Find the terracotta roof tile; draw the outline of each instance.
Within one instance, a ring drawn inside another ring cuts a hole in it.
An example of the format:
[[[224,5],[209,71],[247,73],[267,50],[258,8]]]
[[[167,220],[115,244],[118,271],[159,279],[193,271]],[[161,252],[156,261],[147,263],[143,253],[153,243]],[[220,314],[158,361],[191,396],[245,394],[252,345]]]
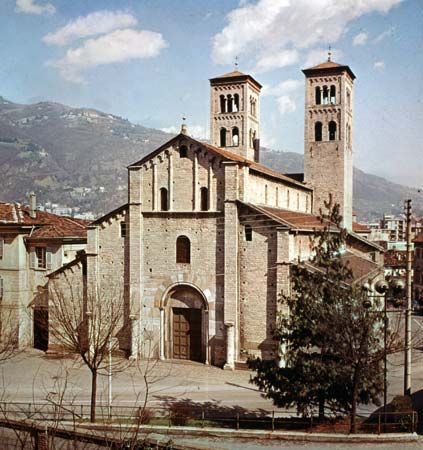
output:
[[[322,229],[325,225],[321,222],[320,218],[314,215],[305,213],[270,207],[258,205],[247,203],[246,205],[250,206],[262,212],[275,220],[277,220],[291,228],[309,230]]]
[[[31,239],[46,238],[67,238],[71,237],[80,238],[86,238],[86,225],[90,222],[79,219],[75,219],[65,216],[61,216],[43,211],[36,211],[36,218],[30,217],[30,211],[29,207],[13,203],[0,203],[0,227],[5,226],[9,227],[34,226],[34,230],[31,235]]]
[[[355,233],[366,232],[370,232],[371,230],[367,225],[358,223],[359,222],[353,222],[352,224],[353,230]]]
[[[337,71],[342,71],[344,70],[348,72],[352,79],[356,78],[354,74],[348,65],[345,65],[339,64],[333,61],[326,61],[324,62],[312,67],[304,69],[303,72],[306,75],[312,74],[313,72],[324,71],[334,72]]]

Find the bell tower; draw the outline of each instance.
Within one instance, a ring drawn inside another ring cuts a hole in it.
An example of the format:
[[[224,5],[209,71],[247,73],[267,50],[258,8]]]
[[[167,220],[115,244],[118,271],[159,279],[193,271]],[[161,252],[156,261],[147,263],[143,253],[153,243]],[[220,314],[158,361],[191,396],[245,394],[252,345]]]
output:
[[[217,147],[228,150],[250,160],[259,162],[260,114],[260,91],[262,86],[251,76],[236,70],[210,80],[211,90],[210,133],[211,144]]]
[[[343,217],[343,226],[352,231],[352,180],[353,172],[352,149],[353,109],[353,84],[355,76],[349,66],[338,64],[331,61],[330,51],[327,61],[314,67],[303,70],[305,77],[305,116],[304,181],[314,188],[314,213],[318,214],[319,208],[324,209],[324,203],[331,196],[334,203],[340,203],[340,212]]]

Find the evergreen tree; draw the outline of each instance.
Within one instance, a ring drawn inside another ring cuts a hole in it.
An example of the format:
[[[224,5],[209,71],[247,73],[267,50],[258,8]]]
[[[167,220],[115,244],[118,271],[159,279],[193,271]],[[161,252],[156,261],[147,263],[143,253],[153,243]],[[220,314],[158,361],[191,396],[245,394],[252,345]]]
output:
[[[312,241],[313,257],[309,262],[291,265],[291,295],[281,295],[279,300],[281,308],[278,317],[275,335],[281,346],[286,348],[282,361],[268,361],[258,358],[249,360],[249,367],[256,371],[252,381],[269,398],[279,407],[297,407],[298,413],[308,417],[318,408],[320,418],[324,415],[325,407],[337,412],[350,413],[350,432],[356,432],[356,410],[359,403],[379,403],[379,397],[383,389],[383,374],[382,365],[385,353],[383,342],[383,311],[375,298],[369,309],[369,299],[362,287],[353,285],[352,271],[343,261],[342,255],[344,251],[347,232],[340,227],[342,218],[339,214],[339,205],[332,206],[327,204],[329,213],[325,216],[321,213],[322,228]]]

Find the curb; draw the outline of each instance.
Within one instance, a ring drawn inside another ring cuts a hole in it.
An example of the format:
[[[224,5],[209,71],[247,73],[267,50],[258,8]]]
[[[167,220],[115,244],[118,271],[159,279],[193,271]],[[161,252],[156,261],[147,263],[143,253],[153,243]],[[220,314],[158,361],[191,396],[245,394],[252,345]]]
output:
[[[315,433],[274,431],[252,430],[241,430],[218,428],[175,427],[140,425],[140,432],[163,434],[173,436],[189,436],[231,438],[237,438],[279,440],[305,442],[352,443],[398,443],[417,442],[421,438],[415,433],[408,433],[372,434],[351,434],[347,435],[328,433]],[[92,424],[80,424],[79,427],[84,428],[112,430],[115,427]]]

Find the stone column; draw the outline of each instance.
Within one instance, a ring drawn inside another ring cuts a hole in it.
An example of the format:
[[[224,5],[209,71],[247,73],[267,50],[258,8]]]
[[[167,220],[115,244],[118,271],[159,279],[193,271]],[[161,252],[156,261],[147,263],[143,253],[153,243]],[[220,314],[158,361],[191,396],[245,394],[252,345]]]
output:
[[[165,311],[163,307],[161,307],[160,310],[160,343],[159,356],[160,360],[164,360],[165,358]]]
[[[226,349],[226,362],[224,366],[224,370],[234,370],[235,366],[235,330],[233,322],[225,322],[226,332],[226,340],[227,344]]]
[[[212,161],[209,161],[208,174],[208,210],[212,211],[213,209],[214,211],[213,196],[213,165]]]
[[[139,320],[137,320],[137,316],[133,315],[132,315],[128,318],[130,319],[131,333],[131,346],[129,359],[131,360],[135,360],[138,358],[139,352]]]
[[[238,233],[239,221],[236,201],[239,197],[239,182],[238,178],[239,168],[236,162],[223,162],[225,173],[225,192],[224,215],[224,322],[227,329],[226,343],[227,349],[227,355],[226,368],[234,368],[234,361],[237,357],[238,351],[239,299],[239,273],[238,242],[239,238]]]
[[[194,152],[193,169],[193,210],[196,211],[199,209],[198,200],[198,152],[196,151]]]
[[[168,210],[171,211],[173,210],[173,156],[170,150],[168,153]]]
[[[153,171],[152,178],[152,210],[155,211],[157,210],[157,165],[155,162],[151,162],[151,166]]]

